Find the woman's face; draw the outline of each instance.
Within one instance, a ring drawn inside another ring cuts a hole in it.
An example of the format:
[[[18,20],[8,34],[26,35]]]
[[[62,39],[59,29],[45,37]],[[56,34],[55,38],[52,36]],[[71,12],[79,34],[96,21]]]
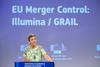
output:
[[[32,46],[35,46],[37,41],[36,38],[37,37],[31,37],[29,42],[30,42],[31,47]]]

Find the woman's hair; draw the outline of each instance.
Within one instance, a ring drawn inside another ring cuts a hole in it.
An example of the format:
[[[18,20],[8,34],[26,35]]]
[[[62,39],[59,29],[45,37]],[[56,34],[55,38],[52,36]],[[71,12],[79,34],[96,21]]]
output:
[[[31,37],[36,37],[36,35],[34,34],[29,34],[28,36],[28,40],[29,42]]]

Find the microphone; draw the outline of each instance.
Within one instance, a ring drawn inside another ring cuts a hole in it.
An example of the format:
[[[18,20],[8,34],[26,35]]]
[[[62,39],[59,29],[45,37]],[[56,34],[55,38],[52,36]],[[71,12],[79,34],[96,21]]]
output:
[[[35,61],[36,57],[34,54],[34,59]]]

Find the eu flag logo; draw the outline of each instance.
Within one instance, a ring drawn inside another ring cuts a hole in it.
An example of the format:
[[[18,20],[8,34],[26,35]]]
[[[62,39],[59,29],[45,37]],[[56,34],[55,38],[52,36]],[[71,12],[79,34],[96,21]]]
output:
[[[100,44],[97,44],[96,47],[96,51],[100,51]]]

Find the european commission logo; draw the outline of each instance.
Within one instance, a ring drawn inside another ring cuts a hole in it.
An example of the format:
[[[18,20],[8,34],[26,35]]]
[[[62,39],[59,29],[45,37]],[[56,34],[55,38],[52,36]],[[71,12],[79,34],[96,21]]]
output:
[[[50,45],[50,51],[52,51],[54,55],[55,54],[62,54],[62,52],[67,50],[63,42],[60,44],[58,44],[58,43]]]
[[[23,53],[25,49],[27,46],[27,44],[21,44],[19,50],[20,48],[20,53]],[[22,59],[23,57],[22,56],[18,56],[18,59]]]
[[[100,51],[100,44],[97,44],[96,47],[96,51]]]
[[[59,61],[72,60],[72,56],[71,58],[69,54],[69,56],[65,53],[70,53],[66,50],[68,50],[68,46],[67,48],[66,45],[62,42],[60,43],[50,44],[50,47],[49,47],[52,54],[51,53],[51,57],[52,57],[54,61]]]
[[[96,59],[100,59],[100,52],[99,54],[100,50],[100,44],[96,44],[96,48],[97,54],[93,57]]]

